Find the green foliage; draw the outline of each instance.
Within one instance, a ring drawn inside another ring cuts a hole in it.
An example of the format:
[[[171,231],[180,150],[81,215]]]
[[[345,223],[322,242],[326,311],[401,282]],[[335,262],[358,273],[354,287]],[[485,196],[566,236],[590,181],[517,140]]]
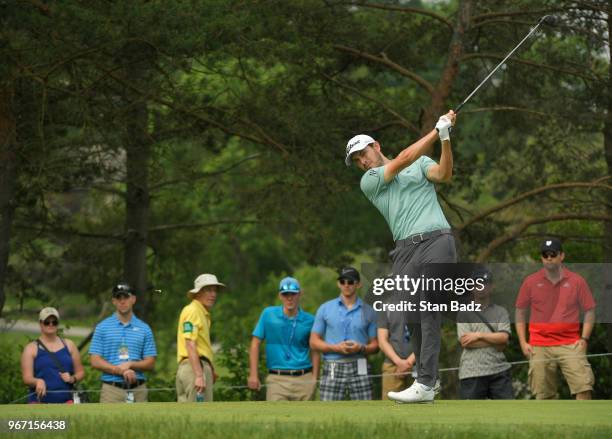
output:
[[[148,402],[177,402],[175,379],[175,373],[160,373],[156,371],[148,375],[147,387],[154,390],[148,393]],[[165,389],[163,390],[155,390],[156,389]]]
[[[95,369],[93,369],[87,360],[88,355],[84,352],[81,353],[85,373],[84,378],[78,385],[78,389],[83,391],[86,395],[86,399],[87,403],[98,403],[100,399],[100,392],[102,384],[101,381],[101,372]]]
[[[7,404],[17,400],[20,404],[26,402],[22,397],[27,395],[28,391],[22,380],[20,364],[20,358],[23,348],[27,342],[22,343],[15,343],[3,335],[0,345],[0,370],[4,371],[0,375],[0,404]]]
[[[245,388],[249,374],[249,368],[248,345],[243,343],[231,343],[231,335],[228,340],[224,340],[227,346],[224,350],[219,362],[229,372],[227,376],[223,376],[215,383],[214,394],[215,401],[246,401],[265,400],[265,387],[259,391],[255,391]],[[266,376],[267,372],[260,364],[260,377]]]

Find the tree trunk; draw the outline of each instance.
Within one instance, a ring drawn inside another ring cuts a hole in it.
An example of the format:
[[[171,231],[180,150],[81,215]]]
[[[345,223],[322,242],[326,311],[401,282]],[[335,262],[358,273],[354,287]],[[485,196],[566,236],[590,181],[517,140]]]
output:
[[[432,97],[430,106],[425,110],[424,115],[421,121],[421,134],[424,135],[430,131],[437,121],[438,117],[448,110],[447,104],[447,100],[451,92],[452,86],[459,72],[459,60],[463,55],[465,51],[465,35],[470,26],[472,13],[472,0],[460,0],[457,15],[457,22],[454,29],[449,48],[449,53],[446,64],[443,70],[439,81]],[[463,260],[463,253],[461,243],[461,233],[455,232],[456,245],[459,253],[459,260]],[[433,153],[433,149],[426,153],[431,156],[437,156]]]
[[[612,309],[612,222],[605,222],[603,226],[604,230],[603,247],[604,261],[606,264],[606,270],[604,292],[604,303],[599,306],[605,307],[605,311],[599,313],[610,317]],[[607,163],[608,175],[612,175],[612,75],[612,62],[609,62],[609,71],[607,89],[607,112],[604,127],[604,144],[606,163]],[[612,353],[612,323],[606,324],[607,344],[607,351]],[[608,14],[607,22],[608,26],[608,49],[612,39],[610,33],[612,30],[612,15]],[[608,191],[606,209],[608,214],[612,216],[612,195]],[[612,382],[612,368],[609,373],[609,382]]]
[[[0,90],[0,317],[5,303],[5,286],[8,273],[8,261],[12,222],[14,217],[15,205],[16,180],[18,164],[16,133],[16,123],[13,111],[14,89],[10,86],[2,86]]]
[[[150,302],[147,290],[147,250],[150,204],[148,170],[151,154],[151,146],[148,123],[148,108],[146,98],[136,93],[132,90],[126,89],[125,94],[126,103],[129,109],[126,113],[125,121],[126,177],[127,182],[126,205],[124,260],[124,277],[138,292],[136,307],[136,313],[142,318],[146,318],[150,310]],[[153,55],[150,47],[142,44],[135,43],[126,46],[124,52],[124,69],[128,83],[147,88],[150,76]]]
[[[463,0],[459,2],[459,8],[457,14],[457,22],[454,29],[449,49],[449,55],[439,81],[432,97],[430,106],[425,111],[421,123],[421,130],[423,136],[431,131],[439,116],[446,112],[448,109],[446,102],[451,92],[452,86],[459,72],[459,59],[463,56],[465,43],[464,39],[470,25],[472,12],[472,0]]]

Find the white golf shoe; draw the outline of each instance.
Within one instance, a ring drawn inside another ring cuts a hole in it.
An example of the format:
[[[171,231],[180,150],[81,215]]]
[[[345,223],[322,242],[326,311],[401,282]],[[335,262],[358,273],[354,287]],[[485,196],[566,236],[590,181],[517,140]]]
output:
[[[410,387],[400,392],[388,392],[388,398],[399,403],[433,403],[434,397],[434,391],[433,389],[415,381]]]
[[[441,388],[441,384],[440,379],[437,379],[433,388],[434,395],[436,396],[440,394]]]

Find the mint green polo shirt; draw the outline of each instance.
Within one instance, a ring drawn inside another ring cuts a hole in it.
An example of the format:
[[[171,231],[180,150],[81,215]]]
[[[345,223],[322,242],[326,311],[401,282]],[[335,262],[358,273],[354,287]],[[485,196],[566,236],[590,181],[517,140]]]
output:
[[[384,166],[373,168],[365,172],[361,179],[360,186],[362,191],[381,213],[387,222],[393,235],[394,242],[415,234],[450,228],[437,198],[434,184],[426,178],[427,169],[436,162],[426,156],[421,157],[399,173],[388,184],[384,180]]]

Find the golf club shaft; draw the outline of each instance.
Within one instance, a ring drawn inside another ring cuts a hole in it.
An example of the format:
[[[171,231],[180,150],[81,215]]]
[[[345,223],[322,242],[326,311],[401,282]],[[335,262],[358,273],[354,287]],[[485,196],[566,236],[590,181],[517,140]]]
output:
[[[534,28],[515,46],[497,66],[493,69],[473,91],[465,98],[463,102],[458,105],[454,110],[455,113],[458,113],[461,109],[471,98],[487,81],[515,52],[539,27],[545,20],[547,16],[541,18]]]

